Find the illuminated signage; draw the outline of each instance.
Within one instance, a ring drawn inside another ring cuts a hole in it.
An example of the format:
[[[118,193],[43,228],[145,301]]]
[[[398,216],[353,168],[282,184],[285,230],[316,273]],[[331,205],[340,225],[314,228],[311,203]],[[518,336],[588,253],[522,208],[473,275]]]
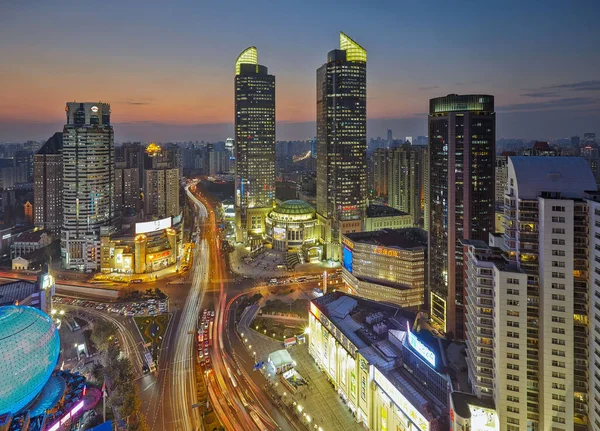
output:
[[[165,251],[157,253],[154,253],[147,256],[147,260],[149,260],[150,261],[168,257],[171,255],[171,250],[165,250]]]
[[[469,404],[469,408],[471,416],[471,431],[492,431],[497,429],[498,419],[496,411],[492,409],[486,408],[479,406],[474,406]]]
[[[286,229],[284,228],[274,227],[273,230],[273,240],[280,241],[285,241],[286,237]]]
[[[344,237],[343,240],[343,244],[347,246],[349,249],[353,250],[354,248],[354,243],[347,238]]]
[[[399,257],[399,253],[397,250],[389,249],[381,247],[375,247],[373,250],[374,253],[377,254],[393,257]]]
[[[42,276],[41,288],[42,290],[46,290],[51,287],[54,283],[54,280],[52,276],[48,274],[46,274]]]
[[[430,431],[430,425],[428,421],[406,398],[377,368],[374,368],[374,381],[392,401],[405,415],[410,421],[414,423],[419,430],[424,431]]]
[[[3,241],[5,239],[9,239],[11,236],[10,232],[9,234],[4,234],[2,237]]]
[[[92,105],[91,110],[93,113],[97,113],[99,109],[97,106],[93,106]]]
[[[118,265],[122,265],[123,261],[123,254],[121,253],[117,253],[115,257],[115,263]]]
[[[408,341],[409,345],[419,353],[419,355],[432,365],[435,368],[436,360],[434,352],[418,339],[410,330],[410,325],[407,321],[407,327]]]
[[[126,256],[123,256],[123,269],[124,269],[128,270],[132,268],[132,256],[130,255]]]
[[[172,225],[176,225],[180,223],[182,219],[182,215],[180,212],[180,214],[174,217],[173,216]]]
[[[163,219],[146,222],[136,223],[135,228],[135,233],[138,234],[153,232],[155,232],[169,228],[172,226],[172,221],[171,217]]]

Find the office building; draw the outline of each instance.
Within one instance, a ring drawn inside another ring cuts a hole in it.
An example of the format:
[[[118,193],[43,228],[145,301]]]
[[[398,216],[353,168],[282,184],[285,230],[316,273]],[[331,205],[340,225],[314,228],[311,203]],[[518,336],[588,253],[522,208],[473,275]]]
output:
[[[62,226],[63,203],[62,199],[63,183],[63,167],[62,152],[63,142],[62,133],[58,132],[53,135],[40,149],[34,156],[34,222],[35,226],[48,230],[54,234],[58,235]]]
[[[99,236],[101,227],[113,227],[115,216],[114,189],[115,185],[114,170],[114,133],[110,121],[110,105],[103,103],[86,103],[68,102],[66,108],[67,122],[63,130],[63,226],[61,232],[61,255],[64,268],[85,271],[93,271],[99,268]]]
[[[594,355],[588,347],[589,320],[588,287],[589,246],[593,206],[585,198],[597,190],[594,178],[585,161],[577,157],[508,157],[508,183],[505,195],[505,232],[496,246],[487,246],[483,241],[463,240],[466,259],[467,311],[466,333],[470,383],[477,395],[494,399],[500,422],[500,431],[533,430],[589,430],[588,409],[588,371],[594,370],[591,359]]]
[[[445,333],[452,332],[459,340],[464,337],[463,249],[460,243],[460,239],[480,239],[485,241],[494,228],[494,191],[495,126],[494,97],[487,95],[452,95],[430,99],[429,126],[429,224],[429,264],[430,314],[433,325]]]
[[[33,151],[29,150],[20,150],[15,152],[15,167],[17,171],[16,178],[16,183],[33,183],[33,175],[34,155]]]
[[[424,158],[425,152],[423,148],[405,144],[400,147],[394,148],[389,150],[388,163],[388,205],[411,215],[413,226],[423,226],[424,194]]]
[[[269,74],[266,66],[258,64],[258,53],[256,47],[249,47],[238,56],[235,65],[235,157],[236,161],[235,186],[236,232],[237,241],[247,243],[261,243],[265,230],[265,220],[267,215],[273,208],[275,193],[275,76]]]
[[[404,308],[419,311],[424,302],[426,273],[425,269],[427,241],[426,233],[419,229],[384,229],[373,232],[348,233],[343,236],[343,242],[342,277],[347,287],[348,293],[371,300],[393,303]]]
[[[361,231],[367,203],[366,124],[366,50],[344,33],[340,33],[340,48],[329,52],[327,62],[317,70],[317,216],[321,224],[321,241],[324,246],[324,257],[328,259],[340,260],[342,234]]]
[[[584,133],[583,138],[583,143],[586,144],[592,144],[596,143],[596,134],[594,133]]]

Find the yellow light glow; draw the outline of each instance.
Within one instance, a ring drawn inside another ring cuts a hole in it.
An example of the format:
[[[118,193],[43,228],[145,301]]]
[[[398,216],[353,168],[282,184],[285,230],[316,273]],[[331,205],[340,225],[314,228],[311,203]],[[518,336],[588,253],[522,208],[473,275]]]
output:
[[[244,50],[238,57],[235,64],[236,70],[236,75],[240,75],[241,64],[251,64],[258,65],[258,56],[257,49],[254,45]]]
[[[342,32],[340,32],[340,49],[346,51],[346,60],[350,62],[366,62],[367,58],[366,50],[352,39],[348,36]]]
[[[155,143],[151,142],[146,149],[145,152],[151,156],[154,156],[161,152],[161,147]]]

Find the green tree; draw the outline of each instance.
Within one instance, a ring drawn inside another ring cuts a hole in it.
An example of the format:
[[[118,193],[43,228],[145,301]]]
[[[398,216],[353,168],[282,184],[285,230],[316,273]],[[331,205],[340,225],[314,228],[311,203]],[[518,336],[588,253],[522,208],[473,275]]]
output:
[[[91,340],[99,351],[107,351],[112,339],[115,335],[117,331],[114,325],[102,320],[100,320],[95,322],[93,326],[93,330],[90,336]]]

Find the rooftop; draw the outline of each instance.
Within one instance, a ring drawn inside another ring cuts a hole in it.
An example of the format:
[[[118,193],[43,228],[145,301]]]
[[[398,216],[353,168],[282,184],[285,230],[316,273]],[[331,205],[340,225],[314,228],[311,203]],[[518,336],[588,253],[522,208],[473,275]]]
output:
[[[303,201],[299,200],[287,200],[281,204],[276,207],[273,211],[275,213],[289,215],[305,215],[314,213],[315,209],[309,204]]]
[[[37,153],[38,154],[49,154],[53,155],[62,153],[63,143],[63,136],[62,132],[57,132],[51,137],[47,140]]]
[[[445,356],[440,351],[446,340],[436,337],[424,328],[417,332],[411,329],[411,333],[417,336],[420,343],[433,352],[437,360],[434,367],[409,346],[407,332],[407,322],[412,328],[416,319],[416,314],[396,306],[368,300],[339,292],[335,292],[312,301],[322,315],[326,316],[329,320],[371,365],[375,367],[425,416],[430,416],[432,411],[430,407],[434,406],[438,413],[445,411],[445,407],[427,391],[426,387],[413,376],[402,364],[402,351],[409,351],[425,364],[434,369],[441,375],[445,375],[443,359]],[[449,382],[451,377],[446,375]]]
[[[39,230],[33,230],[20,233],[15,239],[14,242],[39,242],[43,234],[50,234],[46,231],[41,229]]]
[[[11,305],[23,300],[39,290],[36,283],[22,280],[11,282],[6,284],[0,285],[0,306]]]
[[[417,249],[423,249],[427,247],[427,237],[425,232],[417,228],[404,228],[402,229],[383,229],[378,231],[350,233],[344,234],[347,238],[356,243],[395,248],[406,250]]]
[[[374,218],[378,217],[401,216],[405,216],[409,214],[395,208],[384,205],[378,205],[372,204],[367,207],[366,213],[367,217]]]
[[[549,192],[560,193],[562,197],[571,198],[582,198],[585,191],[597,190],[596,181],[588,164],[584,158],[567,156],[563,157],[525,156],[509,157],[508,168],[509,178],[514,176],[516,180],[515,190],[519,199],[537,199],[542,192]]]

